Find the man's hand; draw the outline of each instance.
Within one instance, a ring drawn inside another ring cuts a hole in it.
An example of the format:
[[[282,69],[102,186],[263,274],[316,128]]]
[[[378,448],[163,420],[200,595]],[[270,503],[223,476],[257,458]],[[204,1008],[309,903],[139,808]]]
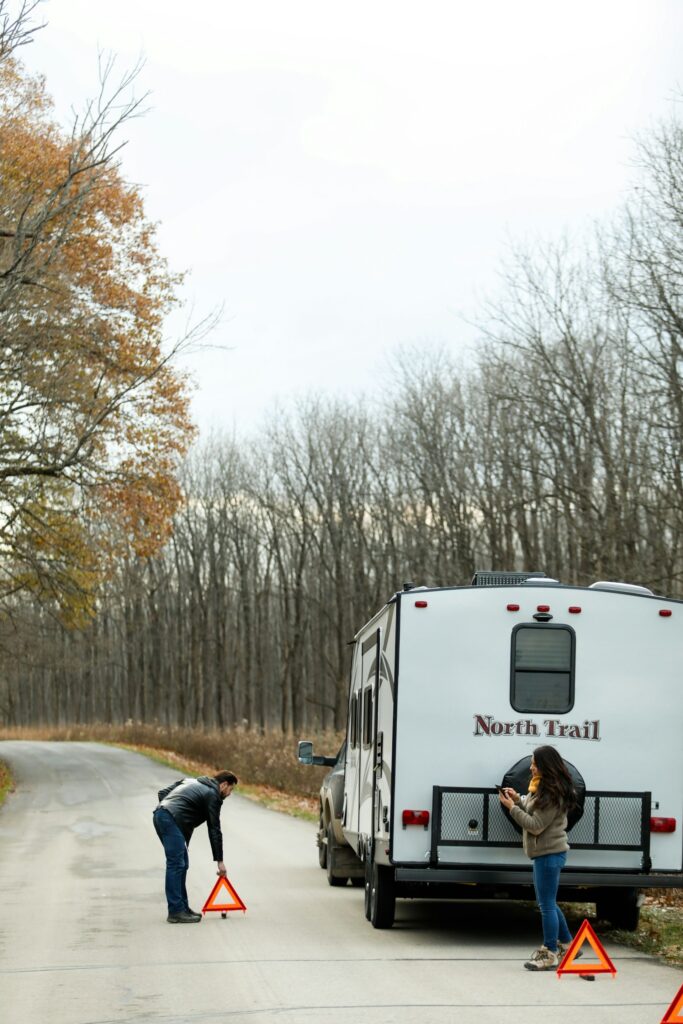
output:
[[[227,871],[225,865],[223,861],[217,862],[217,875],[224,877],[228,876],[227,875]]]

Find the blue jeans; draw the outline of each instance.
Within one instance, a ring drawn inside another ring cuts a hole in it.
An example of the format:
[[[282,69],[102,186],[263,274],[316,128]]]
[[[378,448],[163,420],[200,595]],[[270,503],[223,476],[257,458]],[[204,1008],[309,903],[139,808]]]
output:
[[[176,914],[189,909],[186,888],[186,877],[189,865],[189,860],[186,841],[179,827],[170,812],[164,808],[157,808],[152,816],[155,829],[164,848],[166,860],[165,891],[169,914]]]
[[[564,943],[570,942],[572,937],[563,914],[556,901],[561,871],[566,862],[566,853],[541,855],[532,860],[534,889],[542,918],[543,936],[543,943],[550,951],[557,952],[558,939]]]

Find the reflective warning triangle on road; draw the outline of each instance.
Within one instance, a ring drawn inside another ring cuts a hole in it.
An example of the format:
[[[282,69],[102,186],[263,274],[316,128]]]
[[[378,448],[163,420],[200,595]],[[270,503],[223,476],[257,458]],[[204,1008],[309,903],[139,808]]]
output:
[[[683,1024],[683,983],[660,1023],[661,1024]]]
[[[610,973],[614,979],[617,971],[596,935],[587,918],[582,923],[574,939],[557,969],[558,976],[566,974],[592,975]],[[584,961],[580,963],[576,962],[579,952],[587,941],[597,957],[598,963]]]
[[[202,914],[211,911],[217,911],[224,912],[238,910],[246,911],[246,906],[229,881],[226,876],[219,876],[213,888],[202,909]]]

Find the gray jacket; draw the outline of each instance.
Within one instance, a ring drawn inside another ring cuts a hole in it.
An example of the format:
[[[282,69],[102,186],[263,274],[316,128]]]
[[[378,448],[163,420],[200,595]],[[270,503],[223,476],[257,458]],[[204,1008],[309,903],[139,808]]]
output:
[[[528,857],[532,859],[544,855],[565,852],[570,849],[567,839],[567,813],[552,805],[542,809],[535,809],[536,798],[535,794],[529,794],[520,798],[519,802],[510,809],[510,816],[523,830],[523,848]]]
[[[188,778],[181,780],[158,792],[159,807],[167,810],[175,820],[188,845],[195,828],[206,821],[214,860],[223,861],[223,849],[220,816],[222,801],[218,782],[212,778],[202,776],[196,779]]]

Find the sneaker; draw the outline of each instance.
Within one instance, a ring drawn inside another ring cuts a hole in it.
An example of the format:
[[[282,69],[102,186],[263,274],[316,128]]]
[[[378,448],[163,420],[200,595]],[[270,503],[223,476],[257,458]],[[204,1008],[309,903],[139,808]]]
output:
[[[558,955],[544,946],[540,946],[524,964],[525,968],[532,971],[538,971],[553,970],[557,968],[558,964]]]
[[[571,942],[567,942],[563,943],[558,941],[558,960],[561,961],[565,956],[571,946]],[[579,949],[574,955],[574,959],[577,959],[583,956],[583,950]]]
[[[201,915],[197,915],[189,911],[182,911],[175,914],[169,914],[167,918],[167,923],[198,923],[201,919]]]

